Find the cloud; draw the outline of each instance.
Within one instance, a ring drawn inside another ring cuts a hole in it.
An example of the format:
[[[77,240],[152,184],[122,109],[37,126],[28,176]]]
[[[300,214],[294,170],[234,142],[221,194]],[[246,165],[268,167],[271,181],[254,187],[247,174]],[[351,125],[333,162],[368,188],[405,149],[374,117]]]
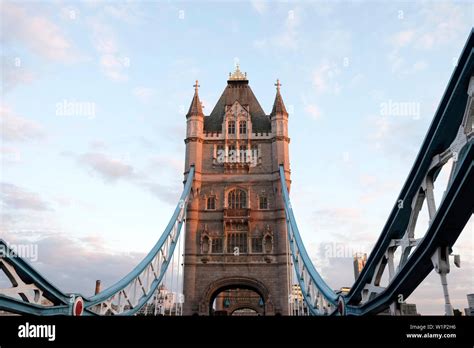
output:
[[[362,204],[366,205],[370,203],[379,201],[387,195],[397,191],[400,186],[400,182],[395,180],[390,180],[371,175],[363,174],[358,177],[362,191],[359,199]]]
[[[401,31],[392,36],[391,40],[393,45],[397,48],[403,47],[410,43],[413,39],[415,35],[415,31],[413,30],[404,30],[406,31]]]
[[[411,74],[425,69],[428,65],[423,61],[417,61],[409,67],[402,53],[403,49],[419,50],[424,51],[442,47],[456,41],[467,34],[466,29],[470,24],[468,12],[463,6],[463,3],[447,2],[427,2],[422,5],[418,12],[420,17],[416,22],[416,26],[394,33],[388,40],[392,48],[387,56],[392,72],[406,74]]]
[[[115,34],[111,28],[100,21],[96,19],[90,19],[88,23],[92,31],[92,41],[99,55],[99,64],[104,74],[110,79],[114,81],[124,81],[128,79],[126,71],[130,63],[129,58],[120,54]]]
[[[439,2],[432,3],[429,3],[422,7],[421,11],[424,18],[424,22],[419,28],[418,34],[419,38],[417,42],[418,46],[424,49],[430,49],[436,46],[443,45],[451,42],[460,35],[466,35],[466,29],[470,22],[469,13],[462,7],[463,3]],[[468,7],[471,11],[473,9]]]
[[[255,39],[253,42],[253,46],[258,49],[266,49],[269,47],[273,47],[278,49],[282,49],[297,50],[300,46],[300,36],[298,30],[300,23],[301,12],[299,8],[288,10],[284,25],[282,26],[283,30],[278,34],[269,38]]]
[[[148,168],[159,168],[159,178],[155,179],[144,172],[140,172],[133,166],[120,159],[113,158],[101,152],[88,152],[77,156],[73,154],[71,155],[76,158],[79,163],[89,169],[91,174],[103,178],[105,182],[115,182],[119,180],[124,180],[150,193],[165,202],[173,205],[177,203],[182,188],[174,183],[170,185],[161,184],[166,176],[168,176],[173,179],[182,172],[184,165],[182,161],[169,157],[151,157]]]
[[[177,156],[152,156],[149,161],[150,163],[150,167],[155,169],[164,168],[170,169],[171,168],[176,172],[182,172],[184,169],[184,160],[177,153]]]
[[[171,186],[163,185],[157,182],[152,182],[148,181],[147,183],[146,181],[139,184],[144,188],[158,198],[163,201],[173,205],[177,204],[181,192],[179,186]]]
[[[338,61],[345,58],[349,58],[355,56],[352,52],[352,44],[356,41],[353,37],[353,32],[343,29],[330,27],[332,28],[322,31],[318,40],[318,49],[320,52],[324,52],[324,56]]]
[[[2,41],[8,41],[12,40],[20,42],[33,52],[42,57],[53,61],[66,62],[72,62],[77,60],[77,53],[71,41],[66,38],[61,29],[47,18],[27,10],[23,7],[17,4],[10,2],[2,2],[2,33],[1,37]]]
[[[17,86],[23,84],[27,84],[33,81],[35,77],[34,74],[23,65],[19,57],[1,56],[0,68],[2,72],[1,79],[3,92],[9,92]]]
[[[463,3],[437,2],[427,2],[421,6],[420,13],[421,19],[416,23],[416,27],[397,32],[390,39],[391,43],[396,50],[406,46],[411,45],[417,49],[428,50],[443,45],[448,44],[455,40],[460,35],[466,35],[466,28],[469,23],[469,17],[463,7]]]
[[[92,141],[91,141],[89,145],[90,148],[96,151],[103,150],[105,150],[107,147],[106,143],[102,140],[97,139]]]
[[[128,79],[128,77],[125,73],[124,69],[125,69],[127,63],[125,63],[124,58],[121,58],[113,54],[105,54],[107,55],[102,55],[100,59],[100,63],[102,70],[106,76],[112,80],[117,81],[124,81]]]
[[[306,113],[308,113],[311,117],[312,118],[316,120],[320,119],[321,115],[321,112],[317,105],[313,104],[307,104],[304,109]]]
[[[411,70],[413,72],[417,72],[421,71],[426,70],[426,69],[428,65],[426,61],[420,60],[416,62],[415,62],[412,67]]]
[[[14,147],[8,146],[1,146],[0,149],[0,163],[13,164],[22,162],[21,161],[21,151],[18,149]]]
[[[263,0],[252,0],[251,3],[253,8],[260,14],[264,14],[267,10],[267,3]]]
[[[312,81],[313,85],[318,93],[322,93],[327,92],[335,94],[339,94],[341,87],[336,78],[341,74],[341,71],[337,64],[330,62],[322,62],[318,67],[313,70],[312,77]]]
[[[151,88],[145,87],[135,87],[132,92],[134,96],[140,100],[140,101],[145,103],[150,101],[153,96],[154,96],[155,92],[155,90]]]
[[[42,126],[37,122],[15,115],[11,108],[5,105],[0,105],[0,130],[2,137],[5,141],[20,142],[45,139],[45,132]]]
[[[132,23],[136,23],[139,19],[144,17],[145,13],[140,8],[140,2],[126,1],[128,2],[124,2],[108,3],[103,9],[105,14],[110,17],[124,22],[129,24]]]
[[[388,156],[394,157],[406,161],[414,160],[414,157],[418,151],[426,131],[423,127],[424,123],[419,121],[420,115],[418,118],[411,116],[372,116],[367,119],[369,126],[368,140],[372,148],[382,151]]]
[[[13,209],[42,211],[50,209],[48,205],[38,194],[17,186],[13,184],[7,183],[0,183],[1,199],[3,207],[9,209]]]
[[[361,217],[361,213],[358,209],[350,208],[342,208],[344,207],[334,208],[329,207],[327,208],[319,209],[314,211],[313,214],[314,218],[322,223],[328,227],[341,227],[345,225],[353,225],[355,221],[360,221]]]
[[[110,181],[114,181],[118,179],[125,178],[131,178],[135,176],[135,171],[133,167],[125,163],[120,160],[111,158],[106,155],[102,153],[94,152],[89,152],[79,156],[78,161],[83,164],[90,168],[93,172],[98,174],[105,180]]]
[[[405,74],[413,74],[422,71],[426,70],[428,66],[427,62],[423,60],[419,60],[414,63],[410,66],[408,64],[405,59],[401,56],[399,50],[395,49],[388,54],[388,58],[390,65],[392,73]]]
[[[299,36],[298,29],[300,22],[300,13],[299,9],[293,9],[288,11],[284,26],[284,31],[279,35],[274,38],[274,42],[276,46],[278,46],[282,48],[286,48],[296,50],[299,46]]]

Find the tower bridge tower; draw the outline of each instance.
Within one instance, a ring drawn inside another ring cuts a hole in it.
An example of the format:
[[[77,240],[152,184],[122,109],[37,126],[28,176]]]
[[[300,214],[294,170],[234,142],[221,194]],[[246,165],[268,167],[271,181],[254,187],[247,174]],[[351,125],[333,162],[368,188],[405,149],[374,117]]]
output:
[[[211,315],[217,312],[216,299],[220,294],[239,289],[250,290],[260,295],[259,308],[238,308],[233,305],[233,310],[251,310],[264,315],[288,314],[288,279],[290,270],[288,265],[286,220],[279,176],[279,164],[284,166],[288,187],[290,183],[288,116],[280,91],[280,81],[276,82],[276,96],[270,115],[265,114],[249,85],[248,77],[238,68],[229,76],[226,87],[210,115],[205,116],[199,97],[199,85],[196,80],[194,95],[186,119],[187,124],[186,139],[185,178],[191,166],[195,165],[195,177],[187,210],[184,267],[184,292],[185,298],[184,315]]]

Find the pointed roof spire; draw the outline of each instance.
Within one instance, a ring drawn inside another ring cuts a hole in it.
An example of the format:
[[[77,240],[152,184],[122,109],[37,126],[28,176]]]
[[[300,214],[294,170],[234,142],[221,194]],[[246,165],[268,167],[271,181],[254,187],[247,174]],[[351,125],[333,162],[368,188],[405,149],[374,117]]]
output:
[[[186,118],[190,117],[191,116],[204,116],[202,108],[202,104],[199,98],[198,94],[198,90],[200,86],[197,79],[196,79],[196,83],[192,86],[195,88],[195,92],[189,109],[187,115],[186,113]]]
[[[278,114],[284,114],[288,115],[288,113],[284,104],[280,91],[281,84],[279,79],[278,78],[276,84],[275,82],[276,90],[277,90],[276,95],[271,114],[269,115],[272,116]]]

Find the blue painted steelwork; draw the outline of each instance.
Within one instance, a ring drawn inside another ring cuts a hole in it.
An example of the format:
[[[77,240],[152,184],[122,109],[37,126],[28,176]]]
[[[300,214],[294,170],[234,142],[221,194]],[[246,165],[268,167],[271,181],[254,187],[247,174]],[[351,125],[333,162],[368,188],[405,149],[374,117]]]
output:
[[[458,158],[458,167],[453,180],[447,191],[434,219],[421,242],[387,287],[375,298],[360,306],[356,305],[347,305],[349,296],[340,298],[345,304],[345,315],[363,315],[380,312],[396,299],[400,294],[406,299],[433,269],[431,258],[438,246],[452,246],[455,242],[473,212],[474,196],[474,139],[471,139]],[[313,307],[313,299],[308,295],[306,279],[301,278],[298,264],[300,257],[306,270],[310,275],[311,281],[330,304],[337,306],[338,297],[329,287],[317,272],[304,247],[293,213],[287,190],[284,168],[280,165],[280,176],[288,225],[288,236],[290,243],[290,249],[300,287],[311,314],[316,315],[335,314],[337,311],[325,312]]]
[[[474,30],[472,30],[438,108],[410,173],[405,183],[379,238],[376,243],[360,275],[352,287],[347,299],[349,304],[357,304],[361,299],[361,293],[364,287],[374,275],[374,271],[384,255],[391,240],[401,238],[407,227],[412,210],[410,204],[422,183],[434,156],[441,153],[450,146],[455,138],[463,118],[467,100],[467,90],[470,78],[474,73]],[[399,208],[398,204],[400,200],[405,203],[403,208]]]
[[[346,305],[346,315],[362,315],[380,312],[401,295],[406,299],[433,269],[431,258],[439,246],[453,246],[473,212],[474,196],[474,140],[470,140],[463,153],[456,175],[445,196],[427,232],[409,258],[384,290],[376,297],[361,306],[353,305]],[[347,302],[349,302],[350,296],[349,292]]]
[[[109,299],[124,289],[142,273],[162,250],[166,242],[175,227],[177,233],[171,243],[167,258],[160,268],[160,274],[153,281],[148,292],[140,298],[137,305],[119,314],[122,315],[133,315],[149,300],[161,282],[171,260],[184,219],[179,220],[180,215],[185,209],[188,198],[191,191],[195,169],[192,165],[187,176],[183,191],[178,204],[165,230],[156,244],[143,260],[128,274],[122,279],[115,284],[96,295],[88,298],[78,294],[65,294],[59,290],[24,260],[18,257],[8,248],[6,241],[0,240],[0,244],[6,248],[2,250],[9,250],[2,257],[2,261],[6,262],[14,268],[17,273],[26,284],[33,284],[43,292],[43,296],[52,302],[53,306],[44,306],[19,300],[5,295],[0,294],[0,309],[20,314],[45,315],[72,315],[72,303],[71,296],[77,297],[78,296],[82,297],[84,301],[84,315],[98,315],[94,311],[94,307]]]
[[[308,286],[314,285],[329,304],[336,307],[337,303],[338,295],[329,287],[319,274],[313,264],[304,246],[293,212],[288,192],[285,174],[283,166],[280,166],[280,180],[282,187],[282,191],[287,222],[287,229],[290,246],[290,250],[297,275],[298,281],[304,297],[310,311],[314,315],[321,315],[325,314],[322,308],[316,308],[315,300],[307,290]],[[305,279],[299,267],[303,267],[302,269],[308,272],[310,279]],[[300,258],[303,265],[299,266]]]
[[[474,212],[474,172],[473,168],[474,154],[474,140],[471,134],[455,162],[451,181],[447,188],[442,201],[425,235],[416,248],[390,281],[387,287],[361,305],[362,292],[367,284],[374,278],[377,267],[383,260],[390,244],[404,235],[407,229],[412,212],[411,203],[425,180],[435,157],[448,150],[456,137],[463,119],[468,97],[467,92],[470,80],[474,73],[474,30],[472,30],[455,69],[411,171],[394,206],[386,224],[361,273],[348,294],[339,298],[344,302],[345,315],[362,315],[380,312],[396,300],[400,294],[406,299],[433,269],[431,258],[437,247],[452,247],[467,222]],[[288,225],[288,235],[290,243],[290,250],[300,286],[311,314],[334,314],[338,312],[324,313],[314,308],[306,287],[308,282],[298,274],[299,255],[312,281],[329,304],[336,305],[337,299],[335,294],[318,274],[304,248],[293,214],[287,190],[284,168],[280,165],[280,176]],[[405,202],[402,208],[398,205],[400,201]],[[440,169],[436,169],[435,176]]]
[[[49,294],[48,300],[53,302],[58,301],[65,303],[69,302],[69,296],[65,294],[49,282],[46,278],[41,275],[25,260],[17,256],[15,252],[10,248],[4,240],[0,239],[1,250],[5,252],[5,255],[11,262],[19,276],[27,283],[33,282],[39,287]]]
[[[43,292],[43,296],[54,304],[55,309],[49,308],[45,308],[39,305],[25,303],[26,298],[22,296],[22,300],[8,297],[0,294],[0,309],[12,309],[15,313],[19,312],[22,313],[24,309],[29,314],[46,315],[69,314],[71,310],[70,305],[70,296],[64,293],[53,285],[52,283],[39,273],[25,260],[17,256],[4,240],[0,239],[0,249],[2,253],[0,256],[12,266],[20,279],[27,284],[35,284],[38,289]],[[9,276],[9,272],[5,270],[5,273]],[[0,268],[4,267],[0,263]]]
[[[96,295],[90,298],[84,299],[86,304],[84,308],[89,308],[109,298],[124,288],[143,271],[143,270],[153,259],[161,249],[172,230],[173,226],[174,226],[191,190],[191,188],[194,176],[194,166],[192,166],[189,172],[183,192],[172,216],[164,232],[158,241],[146,257],[128,274],[120,281]],[[162,271],[156,284],[154,284],[154,290],[160,284],[171,258],[171,256],[166,262],[166,266]],[[178,227],[178,235],[184,221],[180,221]],[[141,305],[143,305],[149,299],[150,295]],[[172,247],[173,252],[176,244],[175,242]]]

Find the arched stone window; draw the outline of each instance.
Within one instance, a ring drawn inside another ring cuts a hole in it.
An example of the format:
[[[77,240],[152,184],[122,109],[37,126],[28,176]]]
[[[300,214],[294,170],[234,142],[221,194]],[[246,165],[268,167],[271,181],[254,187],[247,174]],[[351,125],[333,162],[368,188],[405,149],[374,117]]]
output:
[[[264,249],[265,253],[271,253],[273,248],[273,239],[271,235],[269,234],[267,234],[264,238]]]
[[[240,189],[234,189],[228,193],[228,207],[231,209],[245,209],[247,205],[247,195],[245,191]]]
[[[235,134],[235,121],[229,121],[228,124],[228,134]]]
[[[206,207],[207,210],[215,210],[216,208],[216,200],[215,196],[211,196],[207,198],[207,202]]]
[[[239,134],[246,134],[247,132],[247,122],[245,121],[240,121],[239,124]]]
[[[210,250],[210,240],[208,236],[206,235],[205,234],[202,238],[201,245],[202,253],[204,254],[208,254]]]

